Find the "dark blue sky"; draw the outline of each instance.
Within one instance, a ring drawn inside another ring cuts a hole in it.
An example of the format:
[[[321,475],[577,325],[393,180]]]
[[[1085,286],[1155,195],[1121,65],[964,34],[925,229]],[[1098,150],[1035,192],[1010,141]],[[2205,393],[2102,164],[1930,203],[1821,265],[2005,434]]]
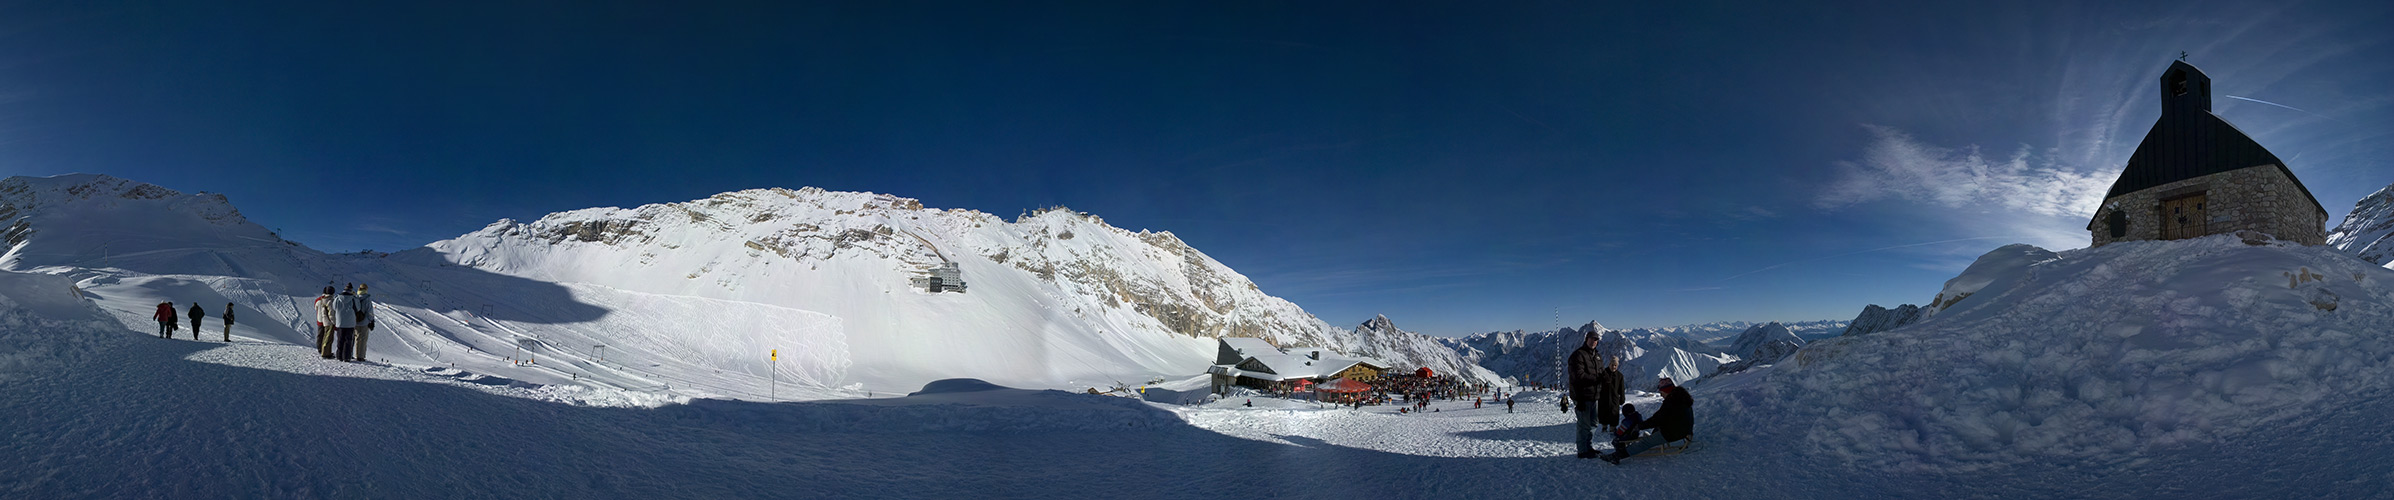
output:
[[[873,2],[663,8],[661,3],[358,2],[0,3],[0,175],[106,173],[183,190],[227,193],[250,218],[320,250],[403,249],[468,232],[492,221],[595,206],[632,206],[769,186],[884,192],[1011,217],[1023,209],[1063,204],[1129,229],[1168,230],[1326,320],[1346,325],[1386,313],[1407,329],[1450,335],[1595,319],[1617,327],[1709,321],[1847,319],[1865,303],[1923,302],[1976,255],[2008,242],[2082,248],[2085,219],[2160,110],[2154,81],[2180,50],[2212,76],[2217,92],[2286,106],[2215,97],[2215,110],[2280,155],[2339,220],[2356,199],[2394,180],[2394,3],[2125,2],[1794,5],[1806,2],[1490,5],[1449,3]]]

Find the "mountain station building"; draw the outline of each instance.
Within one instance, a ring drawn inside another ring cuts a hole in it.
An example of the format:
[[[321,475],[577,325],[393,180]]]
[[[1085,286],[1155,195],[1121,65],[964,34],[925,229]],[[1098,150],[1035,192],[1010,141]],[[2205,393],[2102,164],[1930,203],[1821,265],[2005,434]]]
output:
[[[1215,365],[1209,368],[1211,393],[1226,394],[1231,388],[1241,386],[1268,391],[1288,391],[1300,386],[1329,382],[1343,378],[1359,381],[1376,380],[1389,366],[1377,360],[1342,356],[1323,348],[1300,347],[1294,348],[1280,348],[1258,338],[1233,337],[1220,339]]]

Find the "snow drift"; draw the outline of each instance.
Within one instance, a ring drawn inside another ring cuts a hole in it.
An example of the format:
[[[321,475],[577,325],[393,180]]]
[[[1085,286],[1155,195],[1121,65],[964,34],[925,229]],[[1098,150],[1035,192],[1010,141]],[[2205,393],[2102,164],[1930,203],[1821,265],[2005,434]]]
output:
[[[1798,443],[1851,464],[1877,469],[1966,471],[2033,463],[2067,468],[2120,466],[2201,444],[2313,448],[2349,438],[2343,430],[2314,428],[2337,414],[2384,411],[2378,401],[2394,391],[2394,273],[2325,246],[2307,247],[2221,235],[2192,240],[2128,242],[2058,253],[2019,244],[1988,252],[1940,293],[1934,316],[1905,328],[1815,342],[1777,365],[1716,381],[1699,395],[1700,432],[1741,440]]]

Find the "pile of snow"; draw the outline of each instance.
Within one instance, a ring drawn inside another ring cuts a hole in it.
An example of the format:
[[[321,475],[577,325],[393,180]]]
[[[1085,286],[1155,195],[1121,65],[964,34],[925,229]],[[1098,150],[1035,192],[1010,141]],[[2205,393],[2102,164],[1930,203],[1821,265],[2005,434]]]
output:
[[[1921,307],[1911,304],[1903,304],[1893,310],[1869,303],[1838,336],[1855,336],[1896,329],[1916,322],[1924,318]]]
[[[2328,449],[2363,436],[2319,426],[2350,412],[2385,412],[2378,400],[2394,394],[2394,273],[2332,249],[2220,236],[2178,241],[2137,241],[2058,253],[2020,244],[1995,249],[1947,284],[1929,318],[1905,328],[1820,341],[1797,352],[1793,360],[1725,379],[1698,393],[1699,432],[1743,442],[1796,443],[1851,465],[1884,470],[1974,471],[2025,464],[2082,471],[2136,466],[2200,445],[2232,450]],[[2271,461],[2277,457],[2244,455],[2233,462]]]
[[[1999,290],[2007,289],[2020,280],[2033,278],[2031,268],[2037,264],[2048,262],[2057,258],[2053,252],[2027,244],[2013,244],[2002,247],[1983,255],[1956,277],[1948,280],[1942,289],[1920,313],[1923,318],[1935,317],[1941,311],[1950,309],[1991,286]]]
[[[2365,260],[2381,265],[2394,266],[2394,185],[2390,185],[2358,201],[2355,207],[2329,235],[2326,241],[2328,245],[2353,254]]]

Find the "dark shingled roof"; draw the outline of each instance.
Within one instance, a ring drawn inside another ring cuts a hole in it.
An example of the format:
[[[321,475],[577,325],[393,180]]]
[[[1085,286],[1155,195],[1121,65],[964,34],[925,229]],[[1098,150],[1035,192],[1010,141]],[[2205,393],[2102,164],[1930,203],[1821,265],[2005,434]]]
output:
[[[2279,158],[2210,110],[2210,79],[2194,67],[2178,60],[2162,75],[2160,89],[2165,111],[2132,155],[2124,171],[2106,195],[2107,199],[2173,182],[2255,166],[2274,165],[2308,198],[2320,213],[2325,214],[2325,210]]]

